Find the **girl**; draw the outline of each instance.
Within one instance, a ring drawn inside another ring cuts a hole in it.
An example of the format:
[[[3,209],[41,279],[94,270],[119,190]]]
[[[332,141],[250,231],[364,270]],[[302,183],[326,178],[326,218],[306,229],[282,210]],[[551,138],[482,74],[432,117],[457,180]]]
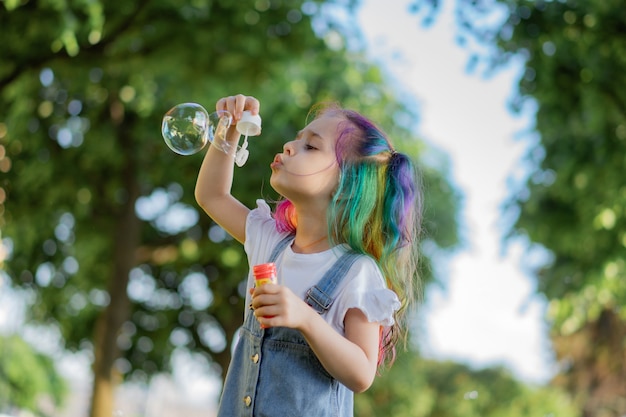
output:
[[[200,170],[195,191],[197,202],[213,220],[244,245],[250,266],[272,261],[277,264],[279,282],[254,288],[253,274],[249,273],[245,320],[225,381],[218,416],[353,416],[353,392],[362,392],[369,388],[386,353],[392,352],[403,322],[403,314],[412,298],[416,273],[416,254],[421,216],[421,198],[412,163],[406,155],[396,152],[380,130],[358,113],[333,106],[322,108],[294,140],[287,142],[271,164],[271,186],[283,197],[273,214],[265,201],[258,200],[256,209],[250,210],[231,195],[234,155],[225,153],[223,149],[236,149],[239,137],[234,126],[245,110],[258,115],[260,104],[254,97],[238,95],[219,99],[215,110],[228,110],[233,116],[233,126],[217,137],[207,153]]]

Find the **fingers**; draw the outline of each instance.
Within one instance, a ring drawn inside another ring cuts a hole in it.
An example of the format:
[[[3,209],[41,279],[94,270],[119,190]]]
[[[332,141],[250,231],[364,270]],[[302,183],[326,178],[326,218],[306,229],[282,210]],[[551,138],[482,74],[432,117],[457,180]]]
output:
[[[252,115],[258,114],[260,109],[260,102],[255,97],[238,94],[233,96],[224,97],[218,100],[216,104],[216,111],[227,110],[232,114],[235,121],[238,121],[242,116],[244,110],[250,111]]]
[[[284,304],[284,299],[280,295],[280,286],[275,284],[266,284],[251,289],[252,300],[250,305],[254,312],[255,316],[260,317],[268,315],[268,310],[270,310],[270,314],[278,314],[275,310],[279,309],[280,304]]]
[[[276,317],[276,313],[272,314],[273,310],[278,310],[277,306],[273,305],[268,305],[260,302],[259,298],[264,297],[262,296],[254,298],[250,306],[252,307],[254,316],[259,323],[261,328],[266,329],[273,326],[267,321]]]
[[[250,289],[250,294],[254,297],[263,294],[274,294],[279,292],[280,291],[280,287],[278,284],[268,283],[267,284],[256,286]]]
[[[281,310],[280,306],[272,305],[265,305],[255,308],[253,306],[253,313],[256,319],[259,323],[261,328],[268,328],[274,326],[274,321],[276,321],[276,317],[280,315]]]
[[[275,284],[265,284],[265,285],[252,288],[250,292],[252,296],[251,307],[256,310],[264,306],[276,304],[280,302],[280,297],[276,297],[277,289],[275,288],[264,288],[271,285],[275,287],[279,286]]]

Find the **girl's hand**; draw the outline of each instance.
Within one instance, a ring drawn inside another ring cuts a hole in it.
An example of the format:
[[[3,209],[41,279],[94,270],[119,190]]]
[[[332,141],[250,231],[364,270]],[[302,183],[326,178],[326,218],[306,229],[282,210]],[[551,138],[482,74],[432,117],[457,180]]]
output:
[[[224,97],[218,100],[216,104],[216,111],[227,110],[232,114],[235,120],[238,120],[242,117],[243,111],[247,110],[251,112],[252,115],[258,115],[260,108],[260,103],[256,97],[239,94],[232,96]]]
[[[238,146],[240,135],[236,128],[238,121],[241,120],[244,111],[248,111],[253,115],[257,115],[260,107],[260,103],[255,97],[240,94],[221,98],[216,102],[216,112],[228,111],[232,117],[228,129],[224,130],[222,122],[220,122],[221,129],[216,129],[212,144],[216,148],[222,151],[222,152],[235,158],[236,162]]]
[[[259,114],[260,106],[259,100],[252,96],[247,96],[240,94],[232,96],[224,97],[216,101],[216,111],[221,111],[225,110],[231,113],[233,117],[231,127],[234,127],[241,118],[245,110],[249,111],[253,115]],[[229,131],[229,136],[239,136],[237,133],[232,133],[237,131],[231,128]],[[226,140],[230,141],[230,137]]]
[[[258,287],[251,290],[252,296],[252,306],[256,317],[263,328],[276,327],[284,327],[300,329],[305,322],[308,315],[315,312],[303,300],[298,297],[288,288],[282,285],[270,284],[266,284]]]
[[[379,324],[370,322],[362,311],[354,308],[347,311],[345,318],[345,336],[336,331],[312,308],[285,286],[273,284],[265,284],[251,290],[254,313],[262,328],[282,326],[292,328],[301,331],[314,353],[327,371],[354,392],[362,392],[371,386],[376,374],[379,342]]]

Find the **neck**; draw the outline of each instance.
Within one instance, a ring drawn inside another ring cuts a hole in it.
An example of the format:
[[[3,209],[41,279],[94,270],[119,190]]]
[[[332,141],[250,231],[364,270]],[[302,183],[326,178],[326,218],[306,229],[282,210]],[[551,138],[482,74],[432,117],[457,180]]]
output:
[[[298,243],[298,238],[296,237],[292,246],[293,251],[299,253],[314,253],[317,251],[314,249],[320,249],[325,250],[329,247],[327,235],[322,236],[322,237],[307,243],[303,244]]]
[[[323,202],[319,199],[313,200],[309,199],[306,201],[295,202],[292,200],[297,213],[297,227],[295,239],[292,248],[294,252],[303,253],[313,253],[320,252],[329,248],[327,224],[326,217],[327,203]]]

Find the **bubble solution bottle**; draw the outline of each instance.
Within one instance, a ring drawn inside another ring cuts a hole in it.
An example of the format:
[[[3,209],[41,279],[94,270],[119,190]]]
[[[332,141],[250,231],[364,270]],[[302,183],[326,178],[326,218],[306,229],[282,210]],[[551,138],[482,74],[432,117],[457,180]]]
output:
[[[273,263],[265,263],[253,266],[253,273],[255,280],[255,285],[258,286],[264,285],[270,283],[277,284],[277,278],[276,265]],[[262,324],[259,326],[263,329],[266,329],[268,327]],[[271,318],[275,316],[266,316],[266,318]]]
[[[277,278],[276,265],[273,263],[265,263],[253,266],[253,274],[255,278],[255,282],[256,286],[263,285],[269,283],[277,284]]]

